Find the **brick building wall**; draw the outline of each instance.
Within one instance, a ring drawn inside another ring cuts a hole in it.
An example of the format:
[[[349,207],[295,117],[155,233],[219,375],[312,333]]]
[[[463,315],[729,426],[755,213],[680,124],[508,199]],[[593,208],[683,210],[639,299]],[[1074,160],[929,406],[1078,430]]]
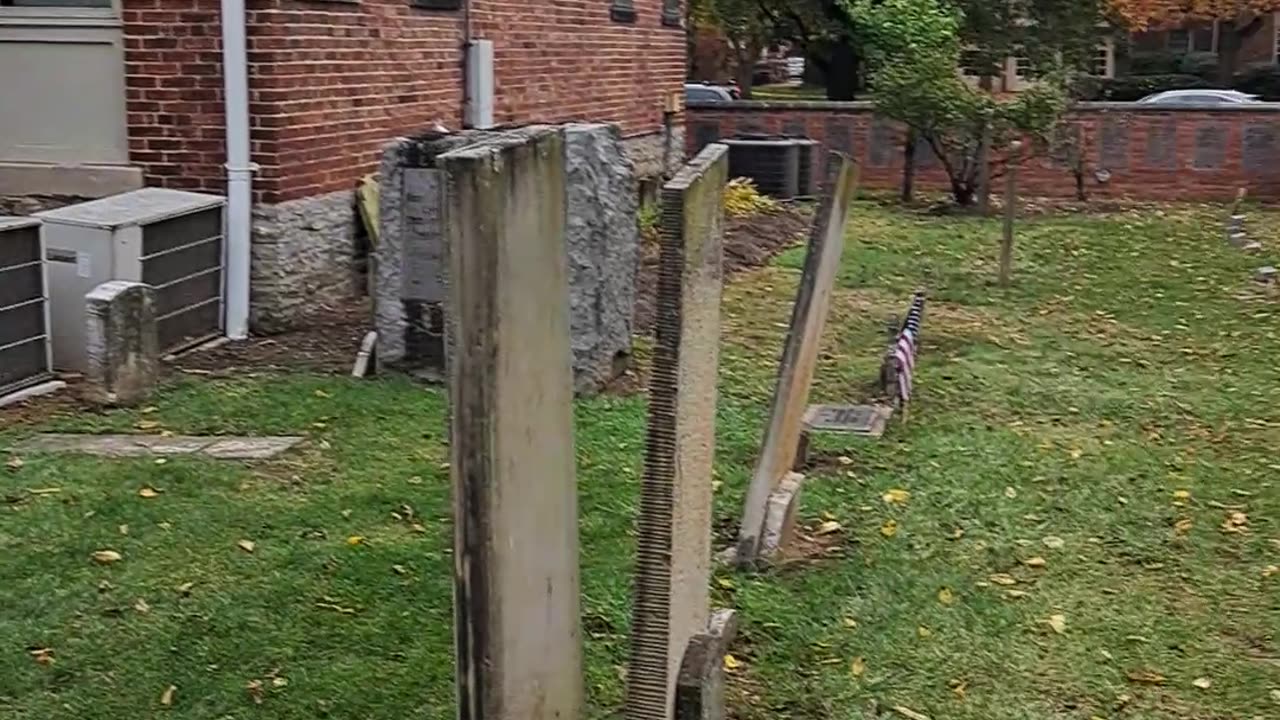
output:
[[[312,303],[350,288],[355,220],[352,189],[359,177],[375,170],[381,148],[394,137],[418,133],[438,121],[452,128],[462,127],[464,12],[413,7],[410,0],[248,0],[249,72],[252,160],[259,165],[254,194],[253,320],[257,329],[280,329]],[[498,124],[584,120],[619,123],[642,174],[661,173],[663,108],[668,94],[681,91],[685,72],[684,30],[662,23],[663,0],[635,0],[635,22],[614,21],[609,0],[471,0],[472,36],[495,43],[495,120]],[[147,184],[219,193],[225,189],[219,0],[124,0],[130,160],[144,169]]]
[[[1249,187],[1251,196],[1280,201],[1280,104],[1260,104],[1210,110],[1156,108],[1130,103],[1083,103],[1070,119],[1077,125],[1086,167],[1086,190],[1090,196],[1172,201],[1231,198],[1240,187]],[[875,116],[868,103],[739,103],[688,107],[688,151],[693,153],[709,142],[738,135],[768,134],[810,138],[819,141],[824,149],[845,152],[860,162],[862,187],[892,190],[900,187],[903,165],[902,133],[899,126]],[[1026,160],[1020,176],[1022,191],[1029,195],[1074,196],[1075,178],[1065,165],[1040,155]],[[922,148],[917,155],[916,188],[927,190],[948,190],[946,172],[932,152]]]

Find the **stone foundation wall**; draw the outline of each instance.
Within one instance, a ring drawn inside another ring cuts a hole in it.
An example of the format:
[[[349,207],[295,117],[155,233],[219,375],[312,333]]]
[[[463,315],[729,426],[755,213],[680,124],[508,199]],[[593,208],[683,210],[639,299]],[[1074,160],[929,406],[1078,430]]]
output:
[[[623,150],[635,168],[635,174],[638,179],[649,180],[672,176],[684,161],[686,145],[684,121],[677,119],[674,123],[669,144],[665,132],[660,132],[624,138],[622,142]]]
[[[272,205],[256,205],[253,214],[251,297],[251,324],[254,332],[270,334],[288,329],[297,319],[318,304],[350,296],[355,289],[353,265],[357,216],[354,207],[354,194],[350,190]]]

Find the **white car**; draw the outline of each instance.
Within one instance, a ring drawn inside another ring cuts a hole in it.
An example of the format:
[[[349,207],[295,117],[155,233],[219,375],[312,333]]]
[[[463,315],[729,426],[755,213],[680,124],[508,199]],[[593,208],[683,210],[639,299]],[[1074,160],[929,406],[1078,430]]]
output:
[[[1256,103],[1261,102],[1256,95],[1252,95],[1233,90],[1193,89],[1171,90],[1153,94],[1138,100],[1139,104],[1180,105],[1222,105]]]

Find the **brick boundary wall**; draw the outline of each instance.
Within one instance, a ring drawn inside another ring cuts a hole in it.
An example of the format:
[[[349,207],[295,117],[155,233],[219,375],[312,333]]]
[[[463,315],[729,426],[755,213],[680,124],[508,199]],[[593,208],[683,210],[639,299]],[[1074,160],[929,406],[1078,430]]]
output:
[[[1082,103],[1072,112],[1071,120],[1079,129],[1085,160],[1086,192],[1090,197],[1177,201],[1231,198],[1240,187],[1248,187],[1251,197],[1280,201],[1280,104],[1271,103],[1221,107],[1154,107],[1131,103]],[[900,188],[903,168],[903,131],[900,125],[876,116],[869,102],[741,102],[718,104],[690,104],[687,111],[687,150],[691,154],[717,139],[763,134],[810,138],[819,142],[823,148],[848,153],[861,164],[861,187],[885,190]],[[1040,154],[1027,159],[1020,167],[1021,193],[1042,196],[1075,196],[1075,177],[1065,165]],[[915,187],[921,190],[949,190],[947,176],[933,151],[923,147],[917,153]],[[820,181],[822,163],[815,163],[815,183]]]
[[[463,97],[463,12],[427,8],[408,0],[247,0],[247,19],[252,159],[260,168],[255,177],[252,324],[259,331],[282,330],[308,309],[353,291],[354,184],[376,168],[383,146],[397,137],[419,134],[436,122],[460,129]],[[581,121],[619,123],[640,174],[657,175],[664,170],[663,112],[667,93],[681,92],[685,74],[684,29],[663,23],[663,0],[634,0],[635,20],[615,21],[610,0],[564,0],[534,8],[525,0],[471,0],[473,37],[493,41],[495,48],[495,121],[500,124]],[[224,114],[219,0],[123,0],[128,124],[131,162],[144,170],[146,184],[221,194],[225,192]],[[677,118],[674,155],[683,150],[683,118]]]

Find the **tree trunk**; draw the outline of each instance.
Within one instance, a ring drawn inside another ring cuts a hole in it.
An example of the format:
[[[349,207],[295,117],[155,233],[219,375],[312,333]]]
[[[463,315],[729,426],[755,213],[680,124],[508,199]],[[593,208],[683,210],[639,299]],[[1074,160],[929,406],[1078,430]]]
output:
[[[842,36],[834,45],[830,64],[827,74],[827,99],[835,101],[847,101],[856,99],[859,64],[857,54],[850,39]]]
[[[957,205],[964,207],[969,207],[973,205],[975,200],[976,194],[975,189],[972,183],[957,177],[952,177],[950,180],[953,198]]]
[[[915,159],[917,143],[916,131],[908,129],[903,146],[904,156],[904,165],[901,192],[901,203],[908,204],[913,201],[914,193]]]

